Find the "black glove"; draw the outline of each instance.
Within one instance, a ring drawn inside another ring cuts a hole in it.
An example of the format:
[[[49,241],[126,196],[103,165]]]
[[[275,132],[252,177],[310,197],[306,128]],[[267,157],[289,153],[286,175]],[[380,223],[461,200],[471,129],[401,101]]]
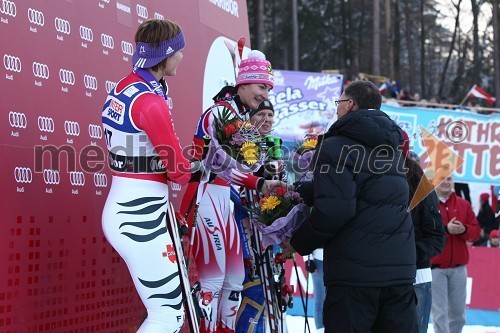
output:
[[[305,263],[305,268],[308,273],[312,273],[316,272],[317,268],[315,263],[314,260],[307,260]]]

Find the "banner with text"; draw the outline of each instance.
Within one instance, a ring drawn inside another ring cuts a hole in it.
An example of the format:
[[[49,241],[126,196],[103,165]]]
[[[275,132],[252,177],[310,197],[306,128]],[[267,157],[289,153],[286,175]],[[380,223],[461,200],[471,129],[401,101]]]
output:
[[[464,159],[464,164],[456,170],[454,176],[456,180],[467,182],[482,182],[492,184],[500,184],[500,115],[482,115],[466,110],[454,110],[435,108],[407,107],[401,107],[384,104],[381,109],[400,125],[399,126],[407,132],[411,140],[410,146],[421,158],[421,163],[424,168],[428,162],[427,153],[422,140],[421,126],[442,141]]]

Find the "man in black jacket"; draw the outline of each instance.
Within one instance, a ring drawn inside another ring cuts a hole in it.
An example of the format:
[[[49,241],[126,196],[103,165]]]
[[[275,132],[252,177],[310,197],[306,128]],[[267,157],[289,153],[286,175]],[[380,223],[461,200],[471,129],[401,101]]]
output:
[[[338,118],[325,135],[318,153],[314,174],[314,202],[310,217],[284,246],[285,256],[295,249],[301,255],[308,255],[320,244],[324,244],[324,280],[327,291],[324,307],[325,332],[388,333],[417,332],[413,284],[415,280],[416,266],[415,242],[412,221],[408,211],[408,201],[409,191],[400,147],[403,143],[403,132],[386,114],[379,110],[381,103],[381,96],[377,87],[368,81],[357,81],[348,85],[338,101]]]

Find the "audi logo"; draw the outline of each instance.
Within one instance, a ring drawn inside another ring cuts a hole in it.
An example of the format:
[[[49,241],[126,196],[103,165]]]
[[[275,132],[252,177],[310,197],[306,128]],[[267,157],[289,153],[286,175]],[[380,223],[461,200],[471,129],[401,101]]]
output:
[[[48,79],[50,75],[48,66],[46,64],[35,62],[33,62],[32,66],[32,70],[35,77],[46,79]]]
[[[96,187],[107,187],[108,179],[107,180],[107,175],[102,173],[95,173],[94,176],[94,183]]]
[[[89,129],[89,136],[94,139],[101,139],[102,137],[102,127],[98,125],[93,124],[89,124],[88,131]]]
[[[70,22],[64,19],[57,17],[55,19],[55,25],[56,31],[62,33],[66,34],[70,34],[70,30],[71,30],[70,26]]]
[[[75,76],[73,71],[61,68],[59,71],[59,78],[62,84],[73,85],[75,84]]]
[[[181,185],[180,185],[176,183],[171,182],[171,187],[173,191],[180,191],[181,189]]]
[[[15,17],[17,13],[17,9],[15,3],[11,1],[7,0],[2,0],[2,4],[0,10],[1,13],[10,16]]]
[[[76,186],[84,186],[85,182],[85,177],[83,172],[79,171],[71,171],[70,174],[70,181],[71,185]]]
[[[16,112],[10,111],[9,114],[9,122],[11,127],[18,128],[23,128],[23,129],[27,127],[27,119],[25,114],[23,113]]]
[[[159,13],[155,12],[154,14],[154,18],[160,20],[164,20],[164,15],[163,15]]]
[[[20,58],[17,57],[12,55],[4,54],[3,61],[5,69],[10,71],[17,72],[21,72],[22,67]]]
[[[58,170],[46,169],[44,169],[43,172],[43,177],[45,184],[50,185],[56,185],[60,183],[60,174]]]
[[[43,12],[36,10],[32,8],[29,8],[28,11],[28,18],[30,23],[41,26],[44,26],[44,16]]]
[[[106,90],[108,94],[113,90],[117,83],[112,81],[106,81],[105,85],[106,89]]]
[[[79,136],[80,134],[80,128],[78,123],[74,121],[65,121],[64,125],[65,133],[68,135],[75,136]]]
[[[54,120],[50,117],[39,116],[38,119],[38,126],[40,131],[45,132],[54,132],[55,128],[54,124]]]
[[[148,11],[146,7],[142,5],[138,4],[136,6],[136,11],[138,16],[144,19],[147,19],[148,17]]]
[[[80,38],[86,41],[91,42],[93,41],[93,33],[92,29],[82,25],[80,27]]]
[[[32,172],[30,168],[26,167],[15,167],[14,172],[14,177],[16,182],[19,183],[31,183],[32,181]]]
[[[97,80],[94,76],[86,75],[84,75],[84,84],[87,89],[93,90],[97,90],[98,85]]]
[[[108,35],[103,33],[102,35],[101,33],[101,42],[104,48],[114,49],[114,40],[112,36]]]
[[[121,44],[121,48],[123,53],[127,55],[133,55],[134,49],[133,51],[133,46],[130,42],[122,41]]]

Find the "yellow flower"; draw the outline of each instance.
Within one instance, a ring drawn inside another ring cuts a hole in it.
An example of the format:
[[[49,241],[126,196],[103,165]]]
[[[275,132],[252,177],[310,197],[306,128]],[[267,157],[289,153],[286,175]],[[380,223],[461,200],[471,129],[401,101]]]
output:
[[[302,145],[302,147],[306,150],[312,150],[316,148],[317,143],[317,139],[307,139]]]
[[[270,196],[262,203],[261,210],[261,211],[270,210],[272,210],[278,206],[281,202],[278,197],[274,196]]]
[[[250,165],[255,164],[258,159],[258,155],[257,157],[258,152],[256,144],[252,142],[246,142],[242,145],[241,152],[246,163]]]

